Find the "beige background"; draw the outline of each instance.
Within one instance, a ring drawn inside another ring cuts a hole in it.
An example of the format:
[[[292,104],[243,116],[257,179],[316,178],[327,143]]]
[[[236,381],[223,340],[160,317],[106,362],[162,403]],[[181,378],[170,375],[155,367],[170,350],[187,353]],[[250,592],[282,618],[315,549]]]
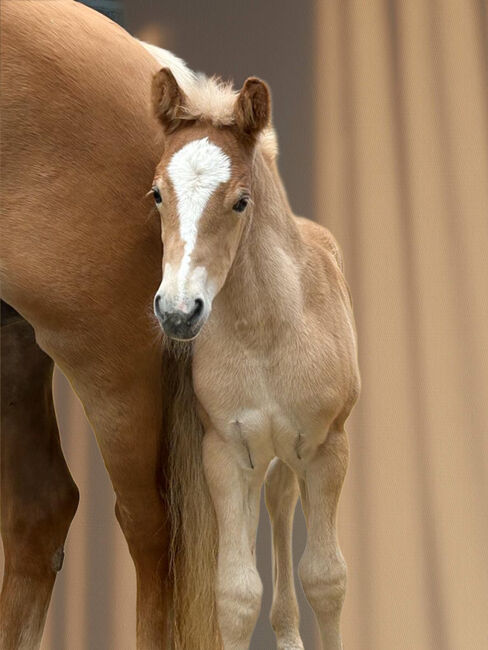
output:
[[[349,650],[479,650],[488,647],[488,408],[488,12],[486,0],[316,0],[179,2],[125,2],[126,27],[132,32],[174,50],[196,68],[234,78],[239,85],[248,74],[258,74],[270,82],[274,95],[274,112],[281,145],[280,164],[294,209],[330,227],[343,247],[358,323],[364,393],[350,421],[351,463],[340,510],[340,537],[349,568],[349,588],[343,618],[345,645]],[[64,448],[81,493],[80,507],[67,543],[65,566],[56,585],[43,650],[129,650],[134,647],[134,575],[125,544],[114,520],[112,491],[79,405],[58,375],[56,394]],[[270,563],[268,522],[262,517],[259,535],[259,565],[266,586],[262,615],[253,640],[252,650],[274,648],[268,621]],[[303,627],[306,650],[316,648],[310,611],[303,605]],[[303,519],[298,514],[295,545],[297,560],[304,541]]]

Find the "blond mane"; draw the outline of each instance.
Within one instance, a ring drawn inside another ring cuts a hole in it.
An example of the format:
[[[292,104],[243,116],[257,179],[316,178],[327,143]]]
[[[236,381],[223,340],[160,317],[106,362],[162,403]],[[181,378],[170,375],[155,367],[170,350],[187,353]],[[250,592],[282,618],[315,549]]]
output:
[[[144,42],[139,41],[142,46],[156,59],[161,66],[170,68],[174,75],[179,85],[186,95],[187,102],[184,108],[187,119],[196,119],[208,121],[216,127],[229,126],[234,123],[234,107],[238,93],[233,87],[232,82],[226,82],[215,76],[209,77],[202,73],[196,73],[189,68],[183,60],[166,50]],[[273,160],[278,155],[278,146],[276,134],[271,124],[260,135],[257,143],[264,155]]]

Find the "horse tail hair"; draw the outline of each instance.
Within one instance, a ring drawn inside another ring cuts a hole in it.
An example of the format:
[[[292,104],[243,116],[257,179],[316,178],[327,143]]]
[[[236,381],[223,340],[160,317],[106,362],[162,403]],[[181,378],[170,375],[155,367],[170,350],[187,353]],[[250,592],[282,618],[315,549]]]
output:
[[[165,438],[163,445],[168,457],[163,459],[165,494],[170,520],[170,579],[172,591],[171,620],[170,627],[174,650],[221,650],[222,644],[217,619],[215,584],[218,541],[216,517],[204,474],[202,451],[203,426],[198,415],[192,379],[192,345],[166,341],[163,357],[163,398],[164,402],[163,423]]]

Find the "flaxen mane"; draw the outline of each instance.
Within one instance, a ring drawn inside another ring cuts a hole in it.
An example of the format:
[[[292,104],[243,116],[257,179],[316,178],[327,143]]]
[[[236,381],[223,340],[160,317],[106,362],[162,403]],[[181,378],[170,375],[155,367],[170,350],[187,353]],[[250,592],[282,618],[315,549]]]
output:
[[[141,43],[162,66],[170,68],[174,75],[180,87],[186,95],[186,105],[182,107],[183,113],[182,119],[207,121],[217,127],[230,126],[234,124],[235,116],[234,108],[238,93],[231,82],[226,82],[215,76],[209,77],[202,73],[196,73],[189,69],[184,62],[169,51],[141,41]],[[260,134],[257,145],[268,158],[275,159],[278,153],[278,147],[275,129],[271,125]]]

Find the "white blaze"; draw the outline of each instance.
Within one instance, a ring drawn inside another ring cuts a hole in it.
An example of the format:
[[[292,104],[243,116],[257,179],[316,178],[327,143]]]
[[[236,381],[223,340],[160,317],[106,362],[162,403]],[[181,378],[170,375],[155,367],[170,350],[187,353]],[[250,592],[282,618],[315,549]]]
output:
[[[178,291],[182,292],[189,273],[191,255],[196,243],[199,221],[212,194],[219,185],[229,180],[231,173],[231,165],[229,157],[216,145],[212,143],[206,138],[192,141],[184,146],[173,155],[167,169],[176,194],[181,238],[184,244],[183,256],[177,274]]]

